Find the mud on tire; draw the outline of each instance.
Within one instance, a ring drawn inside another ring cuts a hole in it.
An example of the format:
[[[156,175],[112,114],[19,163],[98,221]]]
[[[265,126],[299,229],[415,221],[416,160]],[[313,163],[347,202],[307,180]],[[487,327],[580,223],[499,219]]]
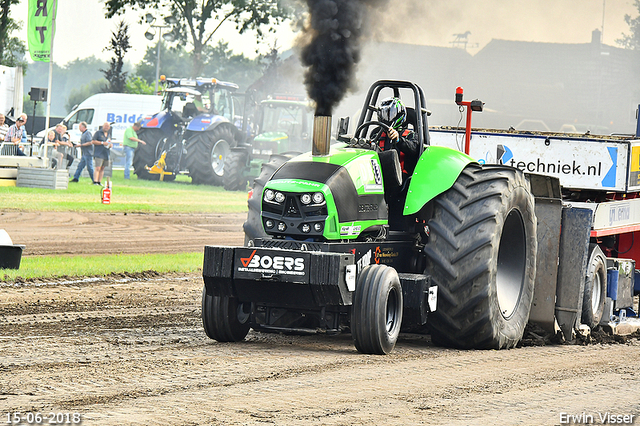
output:
[[[236,342],[244,340],[250,328],[250,314],[244,310],[243,304],[239,304],[237,299],[224,296],[215,296],[207,294],[205,285],[203,289],[202,302],[202,317],[203,325],[206,335],[210,338],[220,342]]]
[[[465,168],[452,187],[433,201],[433,216],[428,222],[431,237],[425,248],[427,259],[426,271],[438,287],[438,304],[436,312],[430,315],[429,326],[434,344],[459,348],[498,349],[514,347],[522,337],[529,316],[534,286],[537,243],[534,201],[529,184],[522,171],[502,166],[482,166],[471,164]]]

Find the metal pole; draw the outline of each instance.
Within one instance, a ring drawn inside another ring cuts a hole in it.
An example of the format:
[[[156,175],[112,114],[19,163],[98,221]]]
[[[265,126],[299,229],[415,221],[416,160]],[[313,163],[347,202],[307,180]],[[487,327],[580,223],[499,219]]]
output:
[[[55,23],[57,11],[57,0],[54,0],[53,7],[52,27],[51,40],[50,52],[49,67],[48,90],[48,95],[46,116],[45,121],[45,131],[49,128],[52,93],[52,83],[53,61],[53,48],[55,32]],[[47,139],[45,136],[44,152],[43,155],[46,163],[47,157]],[[35,105],[34,107],[34,116],[35,114]]]
[[[162,27],[158,27],[159,29],[159,40],[157,46],[157,61],[156,65],[155,86],[155,93],[153,94],[157,95],[158,91],[159,72],[160,54],[161,47],[162,33]]]

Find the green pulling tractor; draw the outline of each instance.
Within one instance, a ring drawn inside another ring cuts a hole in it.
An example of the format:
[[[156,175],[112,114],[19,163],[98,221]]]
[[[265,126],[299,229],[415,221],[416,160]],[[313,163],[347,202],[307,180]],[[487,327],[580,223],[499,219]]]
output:
[[[300,153],[306,151],[310,145],[313,119],[313,112],[309,103],[302,96],[282,95],[275,95],[259,104],[257,127],[258,134],[251,140],[245,143],[239,143],[237,147],[232,148],[225,159],[222,181],[224,189],[232,191],[247,189],[247,183],[259,176],[263,164],[269,161],[272,155],[279,155],[287,153]]]
[[[480,164],[469,156],[454,149],[430,145],[425,95],[416,84],[400,81],[379,81],[370,88],[354,136],[338,135],[339,143],[330,146],[331,117],[315,117],[312,152],[289,158],[277,155],[264,167],[262,176],[256,179],[245,229],[246,247],[206,246],[204,254],[202,312],[203,328],[209,337],[221,342],[242,341],[250,329],[291,333],[320,332],[331,333],[350,332],[358,352],[383,355],[393,350],[401,330],[428,331],[434,344],[460,348],[513,348],[522,337],[532,309],[537,269],[544,275],[559,268],[566,283],[583,289],[584,275],[569,273],[573,265],[581,265],[582,257],[556,256],[560,247],[588,246],[589,219],[578,209],[569,214],[561,208],[559,179],[526,173],[509,166]],[[407,106],[407,119],[422,148],[413,175],[403,178],[397,150],[381,151],[378,146],[379,128],[386,128],[377,115],[379,100],[389,96],[401,97]],[[544,234],[539,233],[537,215],[545,218]],[[555,293],[535,295],[555,302]],[[560,216],[563,230],[570,230],[560,243]]]

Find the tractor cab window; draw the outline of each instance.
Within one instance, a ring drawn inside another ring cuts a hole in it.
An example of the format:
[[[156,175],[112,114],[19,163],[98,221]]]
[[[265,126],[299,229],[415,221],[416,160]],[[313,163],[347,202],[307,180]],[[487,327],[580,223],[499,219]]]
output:
[[[213,113],[217,115],[221,115],[228,119],[228,120],[232,122],[234,121],[233,112],[233,101],[230,91],[224,90],[217,90],[213,92]]]
[[[302,138],[304,134],[309,132],[311,115],[307,112],[305,108],[298,105],[288,105],[268,104],[264,111],[264,117],[261,132],[285,132],[289,137]]]
[[[210,93],[211,92],[207,91],[202,93],[203,94],[199,96],[195,96],[194,101],[194,102],[197,108],[198,107],[200,112],[209,111],[211,111],[211,98]]]

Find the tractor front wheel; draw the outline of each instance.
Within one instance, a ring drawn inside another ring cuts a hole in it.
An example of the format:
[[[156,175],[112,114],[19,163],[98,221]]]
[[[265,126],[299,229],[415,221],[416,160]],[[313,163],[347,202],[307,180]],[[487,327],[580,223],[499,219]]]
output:
[[[502,166],[482,166],[470,164],[462,172],[452,187],[433,200],[433,215],[428,222],[430,234],[425,250],[427,261],[426,273],[432,277],[432,283],[438,286],[438,309],[429,316],[429,325],[433,342],[440,345],[466,349],[498,349],[514,347],[522,337],[529,317],[534,287],[537,243],[534,198],[524,174],[519,170]]]
[[[401,328],[403,305],[402,290],[397,272],[392,268],[385,265],[371,265],[364,268],[358,278],[351,313],[351,332],[357,350],[362,353],[383,355],[391,352],[395,346]]]
[[[203,325],[206,335],[210,338],[220,342],[238,342],[244,340],[250,328],[250,312],[247,312],[247,304],[239,303],[235,298],[219,296],[215,296],[207,294],[205,285],[202,297],[202,317]]]
[[[232,150],[226,157],[224,164],[224,172],[222,178],[224,189],[228,191],[239,191],[246,190],[248,181],[246,174],[248,154],[246,150],[241,150]]]
[[[224,161],[230,150],[236,143],[232,130],[228,127],[224,126],[219,126],[211,131],[194,134],[187,142],[186,145],[187,152],[186,157],[186,165],[190,175],[194,184],[203,184],[220,186],[223,183],[222,178],[224,171]]]
[[[134,154],[133,163],[134,173],[137,175],[138,179],[151,180],[159,180],[159,174],[150,174],[146,168],[147,167],[152,167],[158,158],[156,151],[159,142],[167,136],[159,129],[144,129],[137,133],[139,138],[147,144],[139,144]]]

